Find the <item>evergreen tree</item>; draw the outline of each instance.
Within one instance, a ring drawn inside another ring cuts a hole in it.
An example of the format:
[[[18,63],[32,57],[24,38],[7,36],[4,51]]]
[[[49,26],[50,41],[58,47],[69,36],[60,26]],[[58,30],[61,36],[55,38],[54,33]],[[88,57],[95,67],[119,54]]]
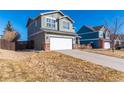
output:
[[[5,31],[14,31],[14,30],[10,21],[9,20],[6,26]]]

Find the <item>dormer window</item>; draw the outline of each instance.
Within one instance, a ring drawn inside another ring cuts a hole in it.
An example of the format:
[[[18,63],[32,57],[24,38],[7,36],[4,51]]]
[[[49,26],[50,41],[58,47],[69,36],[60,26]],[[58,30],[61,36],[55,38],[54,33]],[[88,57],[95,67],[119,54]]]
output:
[[[69,30],[70,29],[70,25],[69,22],[63,21],[63,27],[64,29],[68,29]]]
[[[46,27],[51,28],[55,28],[56,24],[56,19],[54,18],[46,18]]]

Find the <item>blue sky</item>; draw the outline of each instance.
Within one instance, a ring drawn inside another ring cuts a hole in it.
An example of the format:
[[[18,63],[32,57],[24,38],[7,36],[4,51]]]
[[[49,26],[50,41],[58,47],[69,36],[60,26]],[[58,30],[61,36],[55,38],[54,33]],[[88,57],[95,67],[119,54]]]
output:
[[[86,25],[95,26],[104,24],[104,20],[108,20],[110,24],[111,23],[113,22],[113,21],[116,17],[120,17],[122,21],[123,19],[124,21],[124,11],[122,10],[118,11],[120,10],[113,11],[109,10],[62,10],[62,12],[66,15],[70,16],[75,22],[74,26],[75,26],[77,32],[83,25]],[[2,32],[3,32],[8,20],[12,22],[14,29],[20,33],[21,35],[21,40],[27,40],[27,34],[26,25],[28,17],[30,17],[34,18],[40,14],[40,13],[45,12],[52,11],[50,10],[0,10],[0,34],[2,34]]]

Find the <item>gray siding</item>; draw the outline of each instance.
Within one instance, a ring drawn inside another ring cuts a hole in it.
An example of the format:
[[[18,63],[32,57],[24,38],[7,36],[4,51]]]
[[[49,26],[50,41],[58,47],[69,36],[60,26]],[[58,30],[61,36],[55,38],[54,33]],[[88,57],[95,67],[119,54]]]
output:
[[[67,32],[71,31],[69,32],[74,32],[74,31],[73,27],[74,29],[73,24],[70,20],[66,19],[68,18],[64,18],[60,20],[59,21],[59,25],[60,29],[59,30],[62,31],[69,31]],[[47,15],[43,15],[41,21],[42,22],[41,25],[42,23],[41,28],[46,29],[57,30],[59,29],[57,29],[58,27],[57,28],[57,23],[56,21],[56,25],[54,29],[52,28],[53,29],[46,27],[45,18],[47,17],[56,18],[54,19],[61,18],[63,16],[58,13],[54,13],[54,14]],[[64,29],[63,26],[63,21],[69,22],[70,26],[70,29],[68,30],[69,29]]]
[[[57,30],[55,31],[59,30],[57,29],[58,28],[57,24],[58,26],[57,21],[55,27],[55,28],[49,28],[46,26],[45,19],[47,17],[53,18],[57,19],[62,17],[62,15],[58,13],[52,13],[54,14],[44,15],[40,16],[34,20],[29,24],[27,28],[28,30],[28,36],[29,36],[37,32],[41,29],[45,29],[48,30],[46,29],[53,30]],[[61,31],[74,32],[74,31],[73,27],[74,29],[73,24],[70,20],[66,19],[68,18],[64,18],[60,20],[59,21],[59,28],[61,29],[59,29]],[[63,21],[65,21],[69,23],[70,25],[70,29],[68,30],[69,29],[64,29],[63,26]],[[37,26],[35,26],[35,22],[37,22]]]
[[[56,19],[61,17],[62,16],[58,13],[53,13],[55,14],[45,15],[44,15],[40,18],[42,18],[41,21],[42,23],[41,28],[46,29],[57,30],[57,22],[55,28],[54,29],[52,28],[53,29],[46,27],[45,19],[46,17],[55,18]]]
[[[41,34],[38,34],[29,38],[29,40],[33,40],[34,41],[34,45],[35,49],[39,50],[43,50],[44,49],[45,39],[45,34],[43,33],[39,33]]]
[[[47,27],[45,22],[45,18],[48,17],[57,19],[62,17],[63,16],[59,13],[52,13],[54,14],[50,14],[42,15],[33,20],[32,23],[29,24],[27,28],[28,28],[28,39],[29,41],[32,40],[34,41],[34,45],[35,49],[42,50],[44,50],[45,44],[48,44],[49,46],[50,41],[50,37],[52,36],[59,37],[63,37],[72,38],[73,42],[74,45],[76,42],[76,38],[75,36],[71,36],[64,34],[66,35],[57,34],[53,33],[53,34],[50,33],[49,35],[47,32],[45,33],[42,32],[42,33],[35,34],[39,31],[45,30],[49,30],[54,31],[52,30],[58,31],[58,29],[57,24],[58,26],[57,21],[54,29],[52,27],[52,29]],[[59,26],[60,30],[59,31],[61,31],[74,32],[73,25],[73,24],[69,19],[65,18],[61,19],[59,22]],[[63,21],[69,22],[70,26],[69,30],[63,28]],[[35,21],[37,21],[37,26],[35,25]]]
[[[70,32],[74,32],[73,27],[72,21],[71,23],[67,18],[63,18],[65,19],[61,19],[60,22],[60,31],[65,31]],[[63,21],[68,22],[70,26],[70,28],[68,29],[64,29],[63,26]]]
[[[29,36],[39,31],[41,27],[41,17],[38,18],[31,23],[30,24],[28,27],[28,36]],[[36,26],[35,27],[35,22],[38,22],[36,24],[38,25]]]

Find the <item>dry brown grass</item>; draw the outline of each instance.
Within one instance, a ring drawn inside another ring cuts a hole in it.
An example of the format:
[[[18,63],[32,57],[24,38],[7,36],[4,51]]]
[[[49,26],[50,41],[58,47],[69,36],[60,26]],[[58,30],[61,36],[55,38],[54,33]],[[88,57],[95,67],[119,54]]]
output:
[[[103,49],[88,49],[90,50],[84,49],[86,50],[82,50],[85,51],[95,53],[101,54],[114,57],[124,58],[124,50],[116,50],[113,52],[112,50],[108,49],[107,50]]]
[[[33,53],[34,52],[30,52],[26,51],[28,52],[24,51],[13,51],[0,49],[0,59],[4,59],[7,60],[5,59],[10,60],[17,61],[25,59],[28,57],[30,57]]]
[[[32,81],[30,82],[37,81],[49,82],[70,81],[68,82],[81,81],[123,81],[124,79],[124,73],[118,71],[105,67],[104,67],[90,63],[89,62],[78,59],[68,56],[55,52],[43,52],[39,53],[35,53],[30,57],[29,57],[25,60],[17,62],[17,61],[4,60],[0,60],[0,81]]]

